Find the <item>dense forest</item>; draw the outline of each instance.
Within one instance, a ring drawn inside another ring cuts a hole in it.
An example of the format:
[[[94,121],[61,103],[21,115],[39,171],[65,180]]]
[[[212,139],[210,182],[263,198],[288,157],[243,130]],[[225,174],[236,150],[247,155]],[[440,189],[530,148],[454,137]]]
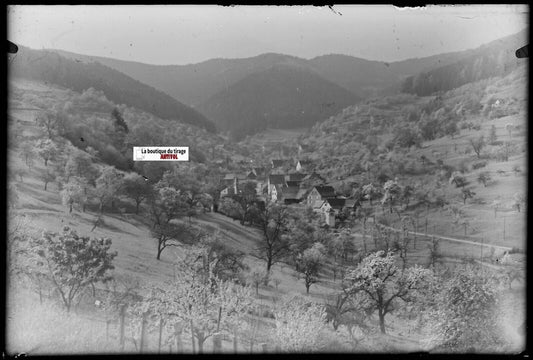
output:
[[[445,91],[453,89],[465,84],[496,76],[504,76],[510,73],[518,67],[522,62],[514,56],[514,52],[523,45],[522,36],[513,35],[512,37],[503,38],[476,49],[472,55],[453,63],[425,72],[406,78],[402,83],[401,90],[403,92],[416,94],[420,96],[430,95],[440,91]]]
[[[223,90],[199,106],[199,110],[214,121],[220,129],[229,131],[232,138],[238,140],[242,139],[245,135],[252,134],[267,128],[287,128],[310,127],[315,123],[336,113],[345,107],[356,103],[359,99],[348,91],[341,87],[324,79],[315,73],[296,65],[276,65],[269,69],[253,74]]]

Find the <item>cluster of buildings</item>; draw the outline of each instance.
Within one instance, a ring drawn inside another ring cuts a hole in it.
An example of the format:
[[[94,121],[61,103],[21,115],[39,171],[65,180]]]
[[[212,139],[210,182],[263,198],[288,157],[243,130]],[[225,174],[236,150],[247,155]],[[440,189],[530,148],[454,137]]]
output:
[[[324,216],[325,223],[329,226],[334,226],[341,213],[353,214],[358,205],[357,200],[338,195],[333,187],[326,184],[326,180],[314,171],[310,171],[313,164],[308,160],[297,160],[295,166],[293,160],[274,159],[270,161],[269,167],[252,167],[243,173],[227,173],[222,180],[225,187],[220,194],[220,198],[242,195],[246,188],[250,191],[251,185],[245,185],[250,182],[255,184],[255,194],[258,200],[289,205],[298,204],[309,207]]]

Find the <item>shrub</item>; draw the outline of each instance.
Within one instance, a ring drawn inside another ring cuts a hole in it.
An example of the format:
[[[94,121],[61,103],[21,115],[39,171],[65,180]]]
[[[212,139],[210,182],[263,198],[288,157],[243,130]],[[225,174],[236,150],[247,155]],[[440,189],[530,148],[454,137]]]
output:
[[[508,254],[522,254],[526,252],[523,249],[516,247],[513,246],[511,250],[509,250]]]
[[[487,162],[486,161],[482,161],[480,162],[479,162],[472,164],[472,169],[475,170],[485,167],[487,164]]]

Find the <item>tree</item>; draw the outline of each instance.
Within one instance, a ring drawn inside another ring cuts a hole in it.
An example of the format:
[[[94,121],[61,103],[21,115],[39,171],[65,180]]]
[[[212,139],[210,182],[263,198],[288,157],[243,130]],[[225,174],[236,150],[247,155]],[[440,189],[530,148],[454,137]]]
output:
[[[187,202],[186,195],[172,187],[163,186],[158,182],[149,197],[150,213],[154,222],[154,227],[157,225],[167,224],[172,220],[180,217],[186,214],[186,212],[189,207]]]
[[[481,156],[481,152],[484,147],[486,145],[483,134],[477,138],[471,138],[470,137],[469,142],[477,156],[479,159]]]
[[[101,215],[103,212],[103,208],[106,203],[111,202],[112,208],[114,204],[114,200],[121,188],[124,175],[120,173],[113,167],[105,167],[102,172],[100,176],[96,179],[95,183],[94,196],[98,199],[99,205],[99,210]]]
[[[324,332],[326,329],[326,314],[324,306],[311,302],[299,294],[285,296],[280,303],[279,302],[274,310],[275,323],[275,327],[272,331],[273,342],[279,346],[281,351],[286,352],[311,352],[318,351],[324,344]]]
[[[48,161],[53,160],[57,157],[59,151],[57,147],[53,141],[49,139],[45,139],[40,141],[36,143],[37,153],[43,158],[45,166],[47,166],[48,162]]]
[[[318,281],[320,271],[324,263],[325,259],[325,248],[322,243],[316,242],[313,246],[305,250],[301,255],[298,260],[298,272],[303,275],[304,281],[305,281],[306,293],[309,294],[309,290],[310,286]]]
[[[58,292],[68,313],[75,298],[80,295],[86,287],[100,281],[107,281],[111,277],[106,273],[114,268],[112,261],[118,253],[110,251],[112,241],[108,238],[92,239],[88,237],[78,236],[76,231],[65,226],[61,234],[46,232],[41,238],[33,239],[34,252],[38,259],[36,263],[41,272],[52,282],[54,287]]]
[[[460,172],[454,171],[456,172],[453,172],[449,180],[450,185],[451,184],[455,184],[455,185],[458,189],[459,187],[464,188],[467,184],[468,186],[468,182],[464,176],[459,173]]]
[[[442,253],[440,249],[440,241],[439,239],[432,236],[431,241],[431,243],[427,245],[429,250],[429,265],[427,265],[432,267],[433,271],[435,271],[436,265],[438,263],[442,263],[443,257]]]
[[[521,205],[524,204],[525,204],[525,198],[523,194],[516,192],[513,196],[513,200],[512,207],[516,209],[519,213],[521,210]]]
[[[463,204],[466,204],[466,200],[474,197],[476,193],[474,192],[470,189],[466,188],[462,188],[461,191],[461,195],[463,199]]]
[[[448,278],[441,279],[443,283],[440,290],[435,296],[436,304],[429,312],[429,319],[425,322],[430,326],[430,331],[433,335],[432,344],[437,351],[465,352],[473,348],[485,352],[501,351],[505,343],[501,326],[496,318],[499,312],[497,291],[494,277],[483,275],[477,267],[470,265],[462,269],[453,271]]]
[[[401,188],[401,195],[400,197],[404,204],[404,205],[406,209],[409,205],[410,201],[413,196],[415,192],[415,191],[414,187],[410,185],[406,185]]]
[[[288,252],[288,244],[287,237],[283,236],[287,229],[287,210],[286,206],[273,204],[269,203],[259,210],[257,218],[263,236],[256,249],[256,257],[266,261],[267,271],[269,274],[272,265],[278,262],[284,258]]]
[[[34,146],[31,143],[27,142],[23,142],[20,149],[20,155],[28,167],[29,170],[31,170],[31,166],[33,165],[33,160],[35,156],[36,155]]]
[[[423,288],[424,280],[430,276],[429,270],[416,266],[407,269],[401,273],[395,263],[396,261],[392,252],[386,252],[382,250],[366,256],[356,268],[351,270],[346,274],[345,279],[348,284],[347,291],[352,294],[356,294],[362,291],[366,296],[367,300],[372,303],[373,309],[378,311],[380,329],[382,333],[386,333],[385,326],[385,316],[398,308],[393,304],[399,300],[406,302],[412,301],[411,295],[418,290]]]
[[[188,227],[182,224],[166,223],[162,223],[151,230],[151,234],[157,241],[158,246],[157,251],[156,259],[160,261],[160,256],[164,249],[174,246],[177,247],[181,246],[179,239],[184,239],[189,231]]]
[[[55,181],[56,177],[54,173],[47,169],[41,176],[42,181],[43,179],[44,185],[44,190],[47,191],[47,187],[48,183]]]
[[[411,240],[408,233],[410,226],[416,233],[416,226],[415,219],[409,216],[404,216],[401,220],[402,227],[401,231],[400,240],[395,241],[394,246],[394,250],[397,251],[402,261],[402,271],[406,270],[407,264],[407,259],[408,247]]]
[[[268,278],[268,274],[265,270],[264,268],[258,267],[257,266],[251,268],[248,274],[249,282],[253,285],[255,289],[256,295],[259,295],[259,286],[260,284],[265,282]]]
[[[208,338],[224,330],[235,330],[242,321],[246,314],[254,308],[253,298],[250,288],[237,285],[230,281],[223,281],[212,274],[206,277],[198,276],[196,272],[189,268],[182,268],[179,275],[171,284],[170,288],[162,293],[157,300],[159,312],[163,317],[168,319],[168,325],[183,327],[188,327],[193,338],[193,350],[195,338],[197,340],[199,353],[203,352],[203,345]],[[190,258],[195,258],[194,254],[186,254]],[[144,307],[149,311],[149,306]],[[175,333],[173,328],[171,333]]]
[[[510,291],[512,288],[512,281],[524,279],[525,270],[521,264],[514,260],[511,257],[507,251],[499,261],[500,264],[504,266],[502,276],[505,283],[508,284]]]
[[[492,125],[490,130],[488,138],[488,142],[489,144],[493,145],[495,144],[497,140],[496,129],[495,125]]]
[[[477,178],[478,183],[482,183],[486,188],[487,184],[488,183],[489,183],[491,179],[490,173],[487,171],[486,171],[479,173],[479,174]]]
[[[219,212],[224,214],[234,219],[242,219],[243,217],[244,212],[241,205],[236,201],[233,199],[229,197],[224,197],[220,202],[218,209]]]
[[[247,266],[244,262],[244,253],[229,246],[225,242],[221,233],[217,231],[213,234],[201,238],[199,246],[204,249],[204,253],[202,254],[203,268],[205,273],[211,272],[218,278],[222,280],[241,281],[241,272],[245,270]]]
[[[122,190],[124,194],[135,201],[136,207],[136,214],[140,213],[139,212],[139,208],[142,202],[151,194],[152,188],[148,182],[141,175],[134,173],[130,173],[125,176],[123,180],[123,185]]]
[[[372,200],[375,196],[379,194],[379,192],[377,188],[371,183],[370,184],[364,185],[362,188],[362,193],[363,193],[365,198],[369,200],[371,207],[372,205]]]
[[[417,130],[414,126],[404,125],[398,125],[394,130],[395,137],[393,141],[397,146],[401,147],[408,148],[412,146],[420,147],[422,140]]]
[[[393,206],[400,197],[402,193],[402,189],[399,185],[396,180],[388,180],[383,186],[384,194],[381,202],[383,206],[388,203],[390,212],[391,214],[393,211]]]
[[[93,164],[91,156],[85,152],[77,149],[72,149],[69,157],[65,165],[65,171],[66,181],[68,182],[71,176],[76,176],[80,178],[86,178],[89,182],[93,182],[99,175],[98,168]]]
[[[63,185],[63,188],[60,192],[61,197],[63,205],[69,206],[69,213],[72,213],[74,203],[82,207],[83,211],[85,211],[85,206],[87,202],[87,196],[82,186],[79,181],[76,181],[77,178],[72,178],[67,184]]]
[[[54,137],[57,133],[59,122],[59,117],[51,111],[47,111],[40,114],[35,120],[38,126],[44,129],[45,132],[50,140]]]
[[[444,133],[449,136],[453,139],[456,134],[457,136],[460,132],[460,130],[458,126],[457,125],[457,121],[451,120],[450,119],[444,127]]]
[[[120,129],[126,133],[130,132],[129,131],[127,124],[124,119],[118,108],[115,107],[112,112],[112,116],[114,119],[114,123],[115,129]]]
[[[241,193],[237,197],[237,198],[242,210],[241,224],[244,225],[245,221],[250,219],[250,214],[252,213],[255,206],[256,194],[256,183],[251,181],[247,181],[244,185]]]

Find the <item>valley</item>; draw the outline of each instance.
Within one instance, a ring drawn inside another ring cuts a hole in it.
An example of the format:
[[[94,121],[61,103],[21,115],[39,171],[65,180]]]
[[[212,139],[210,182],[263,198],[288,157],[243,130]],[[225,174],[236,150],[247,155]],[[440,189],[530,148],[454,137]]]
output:
[[[308,60],[273,54],[238,60],[218,59],[181,67],[153,68],[155,76],[146,76],[146,65],[60,52],[49,52],[41,64],[32,49],[9,78],[7,182],[8,247],[7,346],[10,352],[43,355],[81,353],[273,353],[290,351],[375,353],[446,352],[519,353],[525,348],[525,266],[527,243],[527,64],[512,60],[499,63],[504,67],[490,74],[491,63],[476,62],[476,55],[490,59],[494,45],[442,57],[443,64],[436,65],[434,57],[390,64],[383,73],[381,63],[333,55]],[[133,146],[189,146],[190,162],[132,162]],[[430,80],[461,66],[479,71],[437,91]],[[180,79],[194,80],[197,69],[204,71],[182,104],[183,90],[172,87]],[[327,68],[331,61],[340,63],[334,69],[353,69],[349,77]],[[222,70],[233,80],[222,89],[217,76]],[[107,85],[93,79],[107,77]]]

